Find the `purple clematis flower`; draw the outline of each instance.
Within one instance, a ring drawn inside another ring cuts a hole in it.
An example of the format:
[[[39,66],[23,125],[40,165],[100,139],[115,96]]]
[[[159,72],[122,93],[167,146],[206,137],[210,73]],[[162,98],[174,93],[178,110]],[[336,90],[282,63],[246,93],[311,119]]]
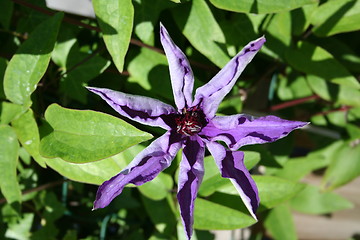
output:
[[[254,181],[243,163],[244,153],[236,150],[245,145],[273,142],[287,135],[293,130],[308,124],[303,122],[283,120],[275,116],[269,116],[257,118],[242,114],[227,116],[216,116],[215,114],[222,99],[227,95],[246,66],[260,49],[266,40],[262,37],[248,44],[215,76],[205,85],[197,89],[193,100],[192,96],[194,79],[192,71],[186,56],[174,43],[168,34],[167,30],[161,24],[160,29],[161,42],[168,60],[172,86],[176,108],[152,98],[133,95],[102,88],[87,87],[89,90],[98,95],[120,114],[133,120],[147,125],[161,127],[167,130],[165,134],[158,138],[136,156],[134,160],[120,173],[104,183],[99,187],[94,204],[94,209],[106,207],[115,197],[119,195],[127,184],[141,185],[153,179],[163,170],[169,166],[179,150],[183,148],[182,160],[180,166],[177,197],[179,203],[182,222],[188,239],[191,239],[193,222],[194,204],[198,190],[204,174],[203,160],[206,146],[213,156],[221,173],[222,177],[229,178],[238,191],[241,198],[251,215],[256,219],[255,212],[259,205],[258,191]],[[216,142],[218,141],[226,142],[227,148]]]

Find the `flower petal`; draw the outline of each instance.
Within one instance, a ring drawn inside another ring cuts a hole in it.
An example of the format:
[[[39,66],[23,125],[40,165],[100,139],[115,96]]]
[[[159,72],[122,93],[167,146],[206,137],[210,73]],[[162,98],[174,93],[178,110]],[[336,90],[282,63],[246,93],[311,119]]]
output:
[[[234,57],[230,61],[225,67],[206,84],[196,90],[194,103],[192,104],[195,105],[200,104],[201,108],[207,117],[211,119],[215,114],[219,105],[223,98],[227,95],[246,66],[253,58],[260,49],[266,40],[262,37],[251,42],[247,45]]]
[[[205,149],[204,144],[201,139],[197,136],[192,136],[187,138],[187,140],[184,145],[183,154],[182,160],[180,164],[180,169],[178,187],[178,192],[177,196],[179,204],[182,221],[188,239],[190,239],[192,234],[194,204],[197,194],[200,185],[204,174],[204,169],[203,162]]]
[[[239,115],[225,116],[217,116],[213,118],[209,124],[205,126],[199,134],[205,136],[212,141],[224,141],[231,150],[236,150],[244,145],[256,144],[272,142],[288,135],[293,130],[304,126],[308,124],[307,122],[293,121],[285,120],[275,116],[268,116],[257,118],[243,114],[237,114]]]
[[[173,42],[164,26],[160,23],[160,37],[166,56],[168,60],[171,80],[174,97],[176,106],[180,110],[186,107],[190,107],[192,103],[192,93],[193,89],[194,79],[193,73],[187,58],[183,52]]]
[[[157,139],[135,157],[133,161],[122,171],[117,175],[106,181],[99,187],[93,209],[103,208],[110,204],[113,199],[120,194],[125,186],[130,183],[137,185],[141,185],[155,178],[161,171],[170,166],[171,162],[176,155],[182,144],[180,140],[180,136],[177,134],[172,134],[167,132]]]
[[[237,190],[242,200],[250,213],[254,219],[257,219],[255,213],[259,205],[259,201],[258,190],[255,183],[250,174],[246,168],[243,161],[244,159],[244,153],[240,151],[230,151],[226,150],[223,146],[215,142],[207,142],[207,147],[213,156],[220,171],[223,178],[229,178]]]
[[[146,125],[155,126],[161,127],[167,130],[171,130],[173,124],[168,115],[175,113],[177,112],[172,106],[155,99],[147,97],[128,94],[108,89],[103,88],[87,87],[88,90],[100,96],[104,100],[115,110],[120,114],[133,120],[141,123]]]

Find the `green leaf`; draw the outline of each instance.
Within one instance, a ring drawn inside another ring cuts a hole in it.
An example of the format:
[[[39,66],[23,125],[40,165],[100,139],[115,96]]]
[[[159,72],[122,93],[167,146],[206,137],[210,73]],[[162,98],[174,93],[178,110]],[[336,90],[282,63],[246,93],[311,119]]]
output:
[[[283,59],[285,53],[287,49],[291,43],[291,35],[292,21],[290,12],[282,12],[274,15],[271,19],[266,29],[266,38],[267,42],[264,46],[265,53],[266,50],[271,51],[273,57]]]
[[[255,1],[251,0],[233,1],[234,0],[210,0],[211,3],[218,8],[230,11],[238,12],[253,13],[261,13],[259,14],[268,13],[274,13],[278,12],[287,11],[301,7],[305,5],[318,2],[315,0],[299,0],[295,1],[281,0],[259,0]]]
[[[292,198],[304,188],[304,185],[299,183],[272,176],[264,176],[254,175],[252,176],[255,181],[258,188],[260,201],[261,205],[267,208],[271,208],[279,204]],[[221,192],[234,195],[238,195],[237,190],[232,185],[228,185],[218,190]]]
[[[305,73],[315,75],[328,81],[353,88],[359,90],[360,88],[360,84],[353,75],[342,65],[329,53],[321,47],[310,44],[312,43],[303,42],[299,42],[297,49],[289,49],[286,53],[286,58],[291,65],[296,69]]]
[[[120,72],[123,72],[124,60],[125,56],[129,46],[132,30],[133,25],[134,9],[131,0],[108,0],[105,5],[102,0],[92,0],[93,5],[99,25],[103,33],[103,37],[107,48],[112,58],[115,65]]]
[[[271,208],[279,204],[292,198],[304,188],[304,184],[298,183],[280,178],[271,176],[253,176],[259,191],[259,196],[261,205],[265,206],[267,208]]]
[[[0,125],[0,169],[2,169],[2,173],[0,175],[0,185],[1,191],[8,203],[21,202],[21,193],[17,177],[16,168],[17,170],[19,145],[17,139],[16,133],[14,131],[10,126],[6,125]]]
[[[224,50],[226,41],[223,33],[206,2],[202,0],[193,0],[192,3],[191,10],[187,9],[182,11],[174,11],[174,16],[177,24],[182,31],[185,36],[189,41],[198,51],[204,55],[215,64],[219,67],[223,67],[230,59],[226,52]],[[190,11],[188,15],[183,13],[185,11]],[[184,6],[188,8],[188,5]]]
[[[157,230],[161,233],[165,234],[169,236],[172,236],[173,232],[176,227],[177,220],[176,222],[177,215],[176,217],[173,210],[174,206],[173,206],[173,200],[171,196],[169,194],[169,197],[165,199],[156,201],[154,200],[149,199],[143,196],[141,198],[144,204],[146,211],[148,214],[151,220],[154,224]],[[168,239],[170,238],[165,238]]]
[[[283,75],[278,75],[278,84],[277,93],[280,99],[284,101],[289,100],[306,97],[312,95],[313,93],[310,87],[309,87],[305,77],[301,75],[296,72],[289,69],[286,69],[290,71],[288,71]]]
[[[294,181],[298,181],[311,172],[315,170],[323,168],[327,166],[330,162],[333,155],[340,149],[342,145],[342,141],[337,141],[319,150],[311,152],[305,157],[293,158],[286,162],[281,170],[276,172],[276,175],[279,177]]]
[[[314,75],[307,75],[307,81],[313,92],[314,92],[322,98],[329,101],[333,101],[339,104],[344,104],[354,106],[360,106],[360,91],[349,86],[334,84],[324,79]]]
[[[283,239],[292,240],[296,240],[297,238],[296,230],[290,209],[287,204],[282,204],[271,210],[270,211],[266,218],[264,222],[266,229],[270,232],[274,239],[280,240]]]
[[[220,176],[220,173],[215,161],[212,156],[209,156],[204,158],[204,164],[205,172],[202,184],[200,186],[199,191],[199,195],[206,197],[212,194],[216,191],[224,187],[232,186],[231,182],[227,179]],[[247,169],[250,169],[254,167],[260,160],[260,154],[256,152],[248,151],[244,151],[244,162]]]
[[[23,106],[7,102],[2,102],[1,105],[0,124],[7,124],[11,122],[14,119],[20,116],[26,110]]]
[[[312,14],[311,22],[314,26],[313,31],[317,36],[323,37],[345,32],[356,31],[360,29],[360,2],[355,0],[350,1],[329,1],[319,6],[317,10]]]
[[[134,24],[135,26],[134,31],[141,41],[145,43],[154,46],[154,26],[157,27],[157,21],[162,10],[173,6],[176,5],[168,1],[158,0],[146,1],[148,0],[135,0],[134,3],[135,12],[134,19]]]
[[[0,23],[5,29],[9,29],[10,24],[12,15],[13,13],[13,1],[7,0],[3,0],[1,1],[0,2],[0,9],[2,10],[0,16]]]
[[[319,188],[315,186],[309,185],[307,184],[305,188],[295,197],[291,201],[291,207],[295,209],[296,211],[308,214],[326,214],[345,209],[352,208],[353,204],[344,198],[339,195],[335,193],[329,192],[321,192]]]
[[[160,173],[156,178],[138,187],[139,190],[143,195],[152,200],[159,200],[163,199],[171,192],[173,185],[173,181],[171,177],[167,174],[163,173]]]
[[[37,26],[30,36],[20,47],[9,63],[4,76],[4,90],[7,98],[14,103],[29,106],[31,105],[30,95],[35,91],[37,84],[43,76],[48,66],[52,50],[53,50],[60,24],[63,17],[63,13],[57,13],[52,17]]]
[[[46,168],[45,159],[41,156],[39,151],[40,149],[40,140],[38,128],[35,118],[31,109],[30,109],[25,113],[18,118],[12,121],[12,125],[22,145],[26,150],[35,160],[42,167]]]
[[[173,93],[168,89],[171,89],[171,82],[169,77],[169,73],[167,60],[164,55],[145,48],[142,48],[139,55],[138,55],[129,63],[128,70],[130,74],[129,82],[139,84],[143,88],[152,92],[156,96],[150,96],[158,99],[158,96],[173,101]]]
[[[23,240],[30,239],[31,233],[31,228],[33,224],[34,217],[34,213],[24,213],[23,217],[18,221],[13,223],[9,224],[7,231],[6,229],[5,237],[9,239],[19,239]]]
[[[42,155],[50,158],[59,157],[67,161],[77,163],[83,163],[90,162],[106,158],[116,154],[136,144],[149,139],[151,135],[137,129],[131,125],[120,119],[103,113],[86,110],[75,110],[67,109],[53,103],[45,112],[45,118],[54,130],[41,140],[40,150]]]
[[[351,140],[353,140],[360,139],[360,130],[359,126],[358,126],[348,123],[345,128],[346,128],[346,130]]]
[[[99,161],[92,162],[80,164],[73,163],[65,161],[59,158],[47,159],[46,164],[53,169],[63,176],[74,181],[92,184],[100,185],[105,181],[116,175],[127,166],[140,151],[145,148],[140,145],[136,145],[116,155]]]
[[[310,19],[314,11],[317,9],[318,3],[316,2],[317,3],[305,5],[301,8],[296,9],[292,11],[291,12],[292,33],[296,36],[301,36],[308,28],[310,24],[311,24]]]
[[[329,158],[323,156],[319,154],[314,154],[310,153],[308,156],[304,157],[293,158],[286,162],[281,170],[276,172],[276,176],[290,180],[295,181],[301,180],[302,178],[311,172],[318,169],[325,167],[329,164]]]
[[[99,75],[110,65],[110,61],[106,60],[98,55],[92,56],[88,54],[82,53],[80,51],[77,44],[74,44],[68,56],[67,62],[76,62],[71,66],[67,66],[67,69],[72,69],[61,79],[60,86],[60,90],[64,95],[76,100],[80,102],[85,104],[87,99],[87,94],[88,92],[84,86],[92,79]],[[85,58],[88,61],[84,61]],[[81,65],[77,65],[81,62]],[[88,58],[91,56],[90,60]]]
[[[346,67],[349,71],[359,73],[360,71],[360,56],[356,53],[354,48],[347,42],[342,39],[341,39],[333,37],[329,38],[326,38],[326,42],[321,38],[316,39],[315,43],[323,48],[336,58],[342,65]]]
[[[243,212],[215,203],[199,198],[197,198],[195,202],[194,219],[194,228],[204,230],[228,230],[242,228],[249,226],[255,223],[257,221],[251,217]]]
[[[360,176],[360,145],[358,139],[354,140],[347,141],[342,143],[341,147],[331,157],[331,162],[325,173],[322,184],[325,189],[329,191],[336,188],[341,186],[349,182],[359,176]]]

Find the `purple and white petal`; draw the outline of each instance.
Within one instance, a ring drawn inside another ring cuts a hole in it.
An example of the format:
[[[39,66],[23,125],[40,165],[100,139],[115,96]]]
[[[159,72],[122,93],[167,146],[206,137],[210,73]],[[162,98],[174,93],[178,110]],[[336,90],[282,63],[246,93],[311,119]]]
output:
[[[203,178],[204,173],[204,169],[203,162],[205,149],[204,144],[199,137],[194,135],[187,138],[186,142],[184,143],[184,147],[182,155],[182,160],[180,164],[179,180],[178,185],[178,191],[177,196],[180,208],[180,212],[183,225],[188,239],[190,239],[192,234],[193,229],[192,228],[193,224],[194,204],[197,194],[198,190]]]
[[[226,150],[223,146],[215,142],[211,142],[206,145],[210,152],[214,158],[219,169],[222,177],[231,179],[230,180],[237,190],[243,202],[253,218],[257,220],[255,213],[259,205],[259,201],[258,190],[255,183],[250,174],[246,168],[244,164],[244,153],[240,151],[232,151]]]
[[[236,150],[242,146],[253,144],[270,143],[288,135],[292,131],[298,128],[300,128],[308,124],[308,122],[293,121],[285,120],[275,116],[268,116],[257,118],[242,114],[238,114],[238,115],[215,117],[205,126],[199,134],[207,137],[211,141],[224,141],[231,150]]]
[[[168,115],[178,112],[172,106],[164,103],[156,99],[151,98],[147,97],[128,94],[104,88],[87,87],[88,90],[100,96],[104,100],[116,111],[123,116],[146,125],[161,127],[170,131],[172,122],[169,119]]]
[[[175,103],[178,109],[181,110],[185,107],[190,107],[192,103],[192,94],[194,82],[194,78],[193,73],[187,58],[186,58],[185,54],[181,51],[179,47],[175,45],[164,26],[160,23],[160,39],[164,49],[169,65],[170,74]]]
[[[146,148],[136,156],[132,162],[122,171],[117,175],[113,177],[109,180],[104,182],[99,188],[96,195],[96,201],[95,199],[93,210],[106,207],[114,198],[120,194],[125,186],[130,183],[137,185],[141,185],[155,178],[161,171],[170,166],[172,161],[181,147],[182,143],[179,135],[166,132],[166,133],[154,141]]]
[[[260,49],[266,40],[262,37],[258,39],[249,43],[234,57],[230,61],[225,67],[206,84],[196,90],[195,97],[193,105],[198,105],[199,103],[201,108],[205,114],[208,118],[212,118],[215,114],[219,105],[223,98],[227,95],[246,66],[252,60],[255,55]]]

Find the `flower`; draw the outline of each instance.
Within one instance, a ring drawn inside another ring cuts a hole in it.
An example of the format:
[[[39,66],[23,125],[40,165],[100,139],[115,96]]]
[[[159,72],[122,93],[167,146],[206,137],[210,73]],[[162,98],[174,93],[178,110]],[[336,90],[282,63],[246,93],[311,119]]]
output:
[[[222,99],[227,95],[246,66],[260,49],[266,40],[262,37],[248,44],[215,76],[205,85],[197,89],[193,100],[192,96],[194,79],[192,71],[186,56],[173,42],[164,26],[160,25],[160,38],[168,60],[173,93],[177,109],[156,99],[133,95],[102,88],[87,87],[90,91],[98,95],[120,114],[133,120],[147,125],[161,127],[167,130],[165,134],[159,137],[135,157],[133,161],[122,171],[117,175],[106,181],[99,187],[94,204],[94,209],[106,207],[115,197],[119,195],[127,184],[141,185],[153,179],[163,170],[169,166],[179,150],[183,148],[179,174],[177,198],[179,203],[181,217],[187,238],[191,239],[193,222],[194,204],[198,190],[204,174],[203,160],[206,147],[213,156],[221,173],[222,177],[229,178],[238,191],[241,198],[251,215],[256,219],[255,212],[259,204],[258,191],[254,181],[243,163],[244,153],[236,150],[245,145],[273,142],[285,136],[295,129],[308,124],[303,122],[283,120],[275,116],[269,116],[257,118],[242,114],[227,116],[216,116],[215,114]],[[228,148],[216,142],[223,141]]]

